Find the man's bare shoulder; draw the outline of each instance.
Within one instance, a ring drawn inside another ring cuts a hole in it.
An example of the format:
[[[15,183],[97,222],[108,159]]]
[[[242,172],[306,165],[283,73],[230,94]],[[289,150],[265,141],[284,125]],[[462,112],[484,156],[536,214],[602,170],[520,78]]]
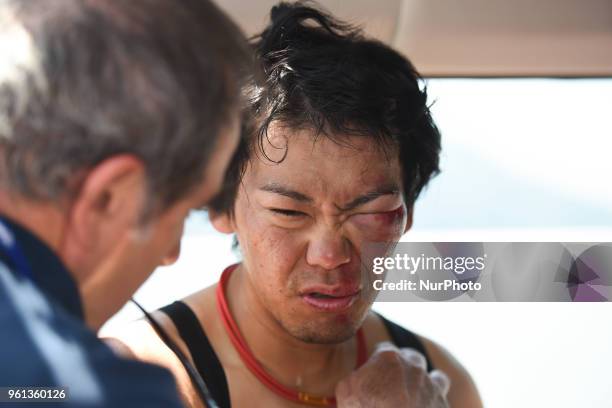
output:
[[[172,371],[178,381],[181,377],[180,372],[182,368],[180,361],[161,339],[146,319],[140,319],[103,333],[102,339],[119,354],[125,357],[136,359],[165,367]],[[173,341],[188,355],[188,350],[178,334],[176,328],[170,319],[162,312],[157,311],[152,313],[153,317]]]
[[[164,343],[147,320],[143,318],[137,320],[109,330],[103,333],[103,338],[114,350],[127,357],[135,358],[162,365],[166,365],[154,360],[161,359],[165,360],[171,351],[166,347]],[[169,336],[173,340],[177,343],[181,343],[180,337],[172,321],[163,313],[159,311],[151,312],[152,316]]]
[[[109,337],[107,343],[121,354],[135,358],[167,366],[169,360],[180,365],[180,361],[166,345],[145,317],[104,333],[104,337]],[[195,292],[180,300],[192,310],[201,324],[205,323],[206,317],[214,316],[215,306],[215,292],[216,284]],[[158,310],[150,313],[153,317],[174,343],[191,359],[189,349],[181,337],[172,319],[164,312]]]
[[[199,407],[201,404],[189,377],[181,362],[174,353],[163,341],[148,321],[143,318],[104,333],[104,341],[119,354],[125,357],[132,358],[162,366],[170,370],[174,376],[181,396],[186,406]],[[170,317],[160,310],[151,313],[153,317],[174,343],[187,357],[193,363],[190,351],[180,335],[177,328]],[[195,311],[207,303],[211,292],[211,288],[206,288],[180,300],[185,303],[198,315]]]
[[[440,345],[429,339],[414,333],[422,343],[435,369],[441,370],[448,376],[451,381],[451,386],[448,396],[448,400],[452,408],[479,408],[483,406],[477,389],[468,371],[463,366],[450,352]],[[372,350],[378,343],[385,341],[392,341],[380,315],[370,312],[365,321],[363,326],[368,340],[368,349]]]
[[[446,349],[432,340],[421,336],[418,336],[421,341],[424,345],[435,368],[444,372],[451,379],[451,385],[448,396],[449,402],[452,408],[479,408],[483,406],[476,386],[471,376],[464,366]]]
[[[198,318],[200,322],[205,324],[211,316],[216,316],[217,309],[216,302],[216,289],[218,285],[214,284],[196,292],[184,298],[182,302],[188,305]]]

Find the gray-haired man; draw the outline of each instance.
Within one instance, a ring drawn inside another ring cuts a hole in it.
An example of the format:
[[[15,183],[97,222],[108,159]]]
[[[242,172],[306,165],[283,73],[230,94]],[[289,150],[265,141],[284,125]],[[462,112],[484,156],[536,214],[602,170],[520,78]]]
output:
[[[142,407],[179,405],[172,377],[160,368],[117,358],[96,336],[94,331],[120,308],[167,254],[178,245],[185,217],[191,209],[203,207],[220,188],[226,166],[239,140],[240,82],[249,70],[250,52],[241,33],[231,21],[208,0],[133,0],[127,1],[27,0],[0,2],[0,332],[0,387],[12,386],[28,395],[30,387],[68,387],[69,403],[78,406]]]

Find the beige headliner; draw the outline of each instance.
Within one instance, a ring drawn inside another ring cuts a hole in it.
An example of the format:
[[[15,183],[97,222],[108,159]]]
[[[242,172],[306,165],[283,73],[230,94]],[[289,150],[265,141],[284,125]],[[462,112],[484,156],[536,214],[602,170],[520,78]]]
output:
[[[424,76],[567,76],[571,77],[612,76],[612,0],[320,0],[319,3],[340,18],[363,26],[369,34],[393,46],[409,57]],[[270,7],[278,2],[270,0],[216,0],[220,6],[236,19],[248,35],[254,34],[266,24]]]

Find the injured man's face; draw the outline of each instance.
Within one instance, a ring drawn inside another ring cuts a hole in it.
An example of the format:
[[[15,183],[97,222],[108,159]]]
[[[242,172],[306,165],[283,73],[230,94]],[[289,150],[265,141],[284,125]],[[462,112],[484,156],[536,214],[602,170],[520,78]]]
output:
[[[364,320],[376,294],[361,266],[359,249],[368,241],[397,241],[411,225],[411,209],[407,208],[402,189],[402,178],[397,148],[388,146],[386,150],[372,137],[337,135],[332,139],[324,135],[316,136],[311,130],[297,130],[272,124],[263,145],[266,157],[260,154],[251,158],[239,188],[232,217],[225,220],[237,235],[243,259],[241,267],[246,272],[248,296],[241,298],[252,303],[248,307],[256,314],[264,313],[294,338],[310,343],[340,343],[353,336]]]

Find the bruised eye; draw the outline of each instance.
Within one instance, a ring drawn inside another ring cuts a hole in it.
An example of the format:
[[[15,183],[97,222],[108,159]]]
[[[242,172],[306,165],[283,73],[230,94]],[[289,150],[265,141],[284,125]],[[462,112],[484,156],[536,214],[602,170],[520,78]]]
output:
[[[390,225],[395,224],[399,222],[403,219],[404,211],[403,206],[392,211],[358,214],[356,214],[352,217],[356,220],[361,223],[369,224],[384,225]]]
[[[288,217],[298,217],[305,216],[306,214],[302,212],[291,210],[276,208],[274,208],[269,209],[269,210],[276,214],[277,214]]]

